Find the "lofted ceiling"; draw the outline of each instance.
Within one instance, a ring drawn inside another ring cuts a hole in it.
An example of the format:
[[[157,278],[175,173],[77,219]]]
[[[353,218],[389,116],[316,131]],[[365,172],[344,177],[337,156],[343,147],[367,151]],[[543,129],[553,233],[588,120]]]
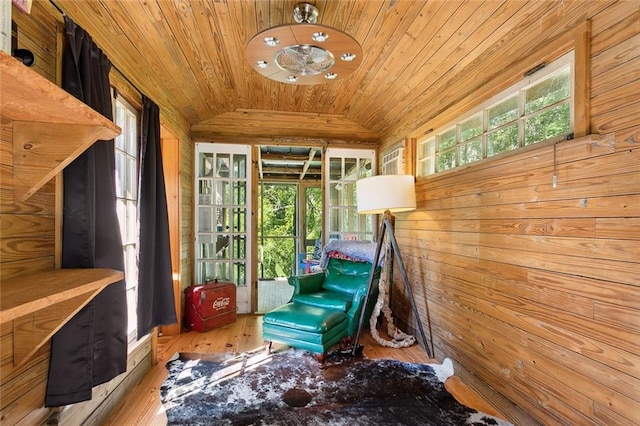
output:
[[[164,117],[187,128],[193,141],[252,139],[256,144],[283,145],[295,141],[317,146],[333,141],[374,143],[407,137],[424,128],[432,119],[490,81],[497,78],[506,66],[519,60],[611,4],[613,1],[554,0],[308,0],[319,9],[318,24],[330,26],[347,33],[360,43],[364,52],[361,66],[344,80],[315,85],[294,85],[268,80],[253,69],[245,58],[245,47],[254,35],[268,28],[283,24],[294,24],[293,9],[299,0],[102,0],[97,1],[53,0],[56,5],[90,33],[118,70],[140,90],[159,104]]]

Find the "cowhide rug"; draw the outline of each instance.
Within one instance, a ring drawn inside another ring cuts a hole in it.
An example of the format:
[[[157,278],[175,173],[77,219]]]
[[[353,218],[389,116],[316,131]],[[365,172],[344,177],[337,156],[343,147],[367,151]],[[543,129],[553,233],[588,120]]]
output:
[[[366,358],[345,356],[341,359],[329,359],[322,367],[310,352],[291,349],[283,352],[267,355],[264,351],[240,354],[181,354],[167,364],[169,375],[160,389],[169,424],[178,425],[439,425],[510,425],[504,421],[461,405],[444,388],[444,380],[453,374],[452,362],[447,359],[442,365],[405,363],[392,360],[371,360]]]

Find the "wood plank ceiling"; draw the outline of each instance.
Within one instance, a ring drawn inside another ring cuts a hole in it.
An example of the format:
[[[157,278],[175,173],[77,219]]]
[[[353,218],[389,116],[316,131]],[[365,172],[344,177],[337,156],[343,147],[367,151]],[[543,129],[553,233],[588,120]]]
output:
[[[166,118],[188,125],[194,140],[222,140],[235,137],[263,139],[271,143],[293,140],[315,142],[320,138],[348,141],[374,141],[405,137],[489,79],[496,77],[504,66],[537,42],[527,31],[532,27],[548,29],[548,35],[558,34],[583,20],[590,7],[604,8],[611,2],[599,1],[588,7],[580,0],[310,0],[319,10],[318,23],[334,27],[351,35],[361,44],[364,54],[362,66],[345,80],[318,85],[298,86],[272,81],[255,72],[244,58],[245,46],[255,34],[273,26],[294,23],[293,9],[299,0],[103,0],[97,1],[53,0],[55,4],[89,32],[119,70],[160,106]]]

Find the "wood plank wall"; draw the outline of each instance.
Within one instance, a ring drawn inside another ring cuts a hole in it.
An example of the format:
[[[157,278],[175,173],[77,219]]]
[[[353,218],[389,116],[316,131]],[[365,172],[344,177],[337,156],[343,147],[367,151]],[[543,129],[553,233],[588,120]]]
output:
[[[425,328],[430,321],[437,358],[448,356],[455,360],[456,373],[517,424],[640,424],[640,49],[640,12],[638,3],[620,2],[592,17],[590,86],[590,130],[597,135],[557,143],[554,166],[554,145],[540,146],[518,154],[417,180],[418,210],[398,215],[395,228]],[[416,326],[405,294],[396,276],[394,313],[406,322]],[[551,185],[554,168],[559,176],[556,189]]]
[[[10,124],[0,122],[0,230],[2,237],[0,241],[0,280],[32,271],[54,267],[55,241],[55,181],[49,182],[25,202],[15,202],[13,190],[13,136]],[[40,424],[48,415],[50,410],[43,408],[50,349],[49,341],[33,356],[32,360],[16,370],[13,365],[13,324],[9,322],[0,325],[0,379],[0,424],[12,424],[21,421],[27,424]],[[36,6],[29,17],[13,9],[13,16],[18,26],[18,47],[32,50],[37,59],[32,69],[51,81],[56,81],[57,71],[57,38],[58,22],[45,10]]]
[[[99,424],[108,415],[110,410],[151,367],[151,345],[149,339],[142,341],[129,355],[127,373],[94,389],[92,400],[70,406],[62,410],[51,410],[43,407],[49,361],[50,345],[49,341],[34,355],[32,360],[18,369],[13,368],[12,323],[0,324],[0,423],[4,425],[19,424],[42,424],[54,411],[59,422],[66,425]],[[15,202],[13,198],[13,171],[12,130],[9,123],[0,122],[0,262],[0,280],[29,271],[51,268],[55,265],[56,242],[56,181],[51,181],[25,202]],[[33,2],[31,15],[26,15],[13,8],[13,20],[18,24],[18,47],[31,49],[37,59],[32,69],[55,83],[59,77],[60,38],[58,34],[63,31],[61,16],[49,2]],[[182,282],[191,283],[191,267],[192,169],[193,147],[187,135],[190,129],[183,127],[176,130],[175,121],[161,115],[161,119],[173,133],[180,136],[182,171],[180,178],[182,190],[181,258],[184,274]],[[114,70],[111,75],[112,82],[129,102],[136,107],[141,107],[141,95],[126,79]]]

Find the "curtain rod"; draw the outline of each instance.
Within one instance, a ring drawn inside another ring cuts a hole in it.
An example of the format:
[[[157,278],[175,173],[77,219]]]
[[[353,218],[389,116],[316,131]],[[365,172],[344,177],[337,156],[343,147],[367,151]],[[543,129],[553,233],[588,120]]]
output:
[[[116,65],[112,63],[112,67],[135,89],[143,98],[147,96],[129,79],[127,75],[120,70]],[[53,6],[63,17],[67,17],[67,15],[53,0],[49,0],[49,1]],[[118,93],[117,89],[115,93]]]

